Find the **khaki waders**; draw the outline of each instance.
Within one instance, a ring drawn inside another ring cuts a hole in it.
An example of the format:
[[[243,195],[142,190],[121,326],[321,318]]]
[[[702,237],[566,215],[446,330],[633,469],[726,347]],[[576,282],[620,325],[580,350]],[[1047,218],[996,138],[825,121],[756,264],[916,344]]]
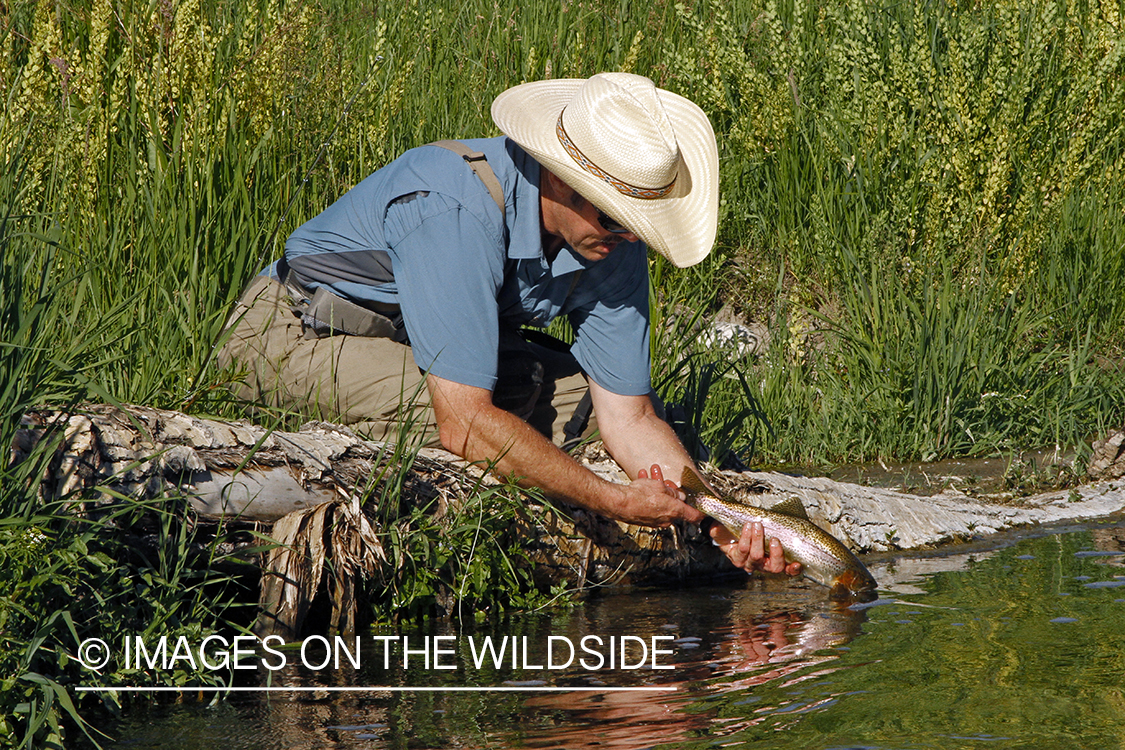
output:
[[[301,304],[286,286],[268,277],[258,276],[247,287],[230,318],[228,340],[219,353],[220,366],[242,366],[249,374],[234,392],[239,398],[345,424],[374,440],[394,439],[404,420],[427,432],[425,445],[439,445],[429,394],[409,346],[386,337],[351,335],[334,330],[312,329],[302,321]],[[524,338],[513,330],[501,334],[497,385],[493,393],[494,404],[520,417],[561,446],[564,440],[564,427],[588,388],[573,357]]]

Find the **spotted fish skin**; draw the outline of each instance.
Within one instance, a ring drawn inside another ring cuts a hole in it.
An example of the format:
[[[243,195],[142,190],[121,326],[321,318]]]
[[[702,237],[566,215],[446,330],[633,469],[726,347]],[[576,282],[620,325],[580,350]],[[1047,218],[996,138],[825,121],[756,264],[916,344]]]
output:
[[[719,522],[738,538],[747,523],[762,522],[767,538],[776,538],[782,544],[786,561],[801,563],[803,575],[813,581],[829,588],[829,597],[835,601],[870,601],[876,598],[876,581],[863,564],[842,542],[810,521],[798,499],[794,498],[770,509],[758,508],[730,498],[719,497],[706,487],[694,471],[685,467],[680,486],[687,496],[688,502]]]

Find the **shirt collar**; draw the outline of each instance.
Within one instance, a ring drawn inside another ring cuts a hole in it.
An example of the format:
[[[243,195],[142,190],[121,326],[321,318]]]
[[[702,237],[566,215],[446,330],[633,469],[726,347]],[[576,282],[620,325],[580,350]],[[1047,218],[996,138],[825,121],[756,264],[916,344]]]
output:
[[[565,244],[551,264],[551,275],[557,277],[585,269],[590,264],[567,245]]]
[[[516,172],[516,195],[514,209],[508,212],[510,234],[508,257],[514,260],[540,260],[544,267],[550,266],[552,276],[556,277],[586,269],[592,262],[582,258],[568,244],[562,247],[553,262],[548,263],[543,249],[540,217],[541,209],[539,185],[541,172],[541,165],[509,137],[505,143]]]
[[[509,242],[507,253],[510,259],[519,260],[540,259],[544,258],[540,228],[540,199],[539,182],[541,170],[540,164],[509,137],[505,143],[515,169],[515,197],[512,207],[508,210]]]

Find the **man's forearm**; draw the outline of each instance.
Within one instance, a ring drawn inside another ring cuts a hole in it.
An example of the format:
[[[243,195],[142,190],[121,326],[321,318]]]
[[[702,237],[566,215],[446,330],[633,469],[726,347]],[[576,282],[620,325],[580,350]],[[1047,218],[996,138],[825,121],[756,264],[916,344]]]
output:
[[[512,477],[523,486],[539,488],[551,497],[565,500],[612,519],[650,526],[665,526],[678,519],[696,522],[703,518],[701,513],[683,503],[680,494],[654,479],[636,477],[628,486],[607,482],[580,465],[519,418],[494,406],[488,391],[447,381],[431,375],[428,379],[443,446],[468,460],[488,462],[495,473]]]
[[[555,446],[536,430],[515,415],[497,408],[479,411],[468,430],[461,455],[468,460],[490,462],[494,472],[502,476],[509,476],[522,486],[534,486],[544,491],[548,496],[569,501],[596,512],[612,516],[614,507],[620,500],[620,492],[615,485],[598,477]]]
[[[552,498],[563,499],[609,517],[617,517],[616,509],[621,503],[622,488],[598,477],[580,465],[520,418],[495,406],[479,394],[462,386],[430,376],[430,385],[434,398],[434,406],[445,447],[468,461],[487,463],[495,474],[511,477],[522,486],[539,488]]]
[[[636,477],[641,470],[647,471],[653,463],[660,465],[663,475],[678,484],[684,467],[694,467],[694,463],[670,425],[658,416],[648,396],[619,396],[591,383],[591,391],[605,449],[631,477]]]
[[[683,467],[694,467],[694,463],[672,428],[655,414],[650,414],[635,422],[619,425],[608,434],[602,434],[606,449],[618,464],[632,477],[636,477],[641,470],[647,470],[653,463],[660,464],[665,477],[679,483]]]

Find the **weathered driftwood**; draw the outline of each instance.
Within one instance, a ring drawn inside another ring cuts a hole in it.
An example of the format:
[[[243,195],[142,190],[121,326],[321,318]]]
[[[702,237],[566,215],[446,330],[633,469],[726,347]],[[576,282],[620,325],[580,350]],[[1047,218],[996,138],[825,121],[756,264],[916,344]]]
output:
[[[243,423],[205,419],[144,407],[91,406],[74,415],[46,412],[29,415],[15,449],[25,454],[51,424],[61,428],[64,435],[51,469],[41,483],[41,493],[47,500],[73,496],[75,504],[112,503],[120,496],[145,497],[184,496],[200,518],[273,524],[269,534],[281,546],[266,555],[258,632],[293,636],[318,593],[330,587],[331,622],[347,631],[354,620],[353,585],[383,553],[369,519],[358,511],[357,494],[393,455],[393,446],[364,440],[345,428],[313,421],[297,432],[273,432]],[[596,583],[647,583],[724,571],[725,561],[697,529],[660,530],[626,526],[580,511],[557,513],[531,506],[518,532],[536,565],[535,574],[544,585],[563,581],[579,587]],[[438,499],[438,506],[456,503],[472,488],[496,482],[481,469],[439,449],[420,449],[403,485],[416,504]],[[594,470],[620,476],[615,470],[594,466]],[[332,562],[332,576],[323,573],[327,560]]]
[[[267,615],[264,629],[284,633],[300,622],[320,584],[325,558],[334,560],[333,621],[348,630],[352,606],[349,580],[367,574],[382,551],[370,520],[359,509],[356,493],[391,455],[391,446],[362,439],[346,428],[317,421],[296,432],[271,432],[250,424],[197,418],[152,408],[95,406],[73,414],[43,413],[29,415],[14,449],[26,452],[49,424],[62,424],[66,435],[41,489],[45,497],[79,496],[98,486],[127,496],[184,495],[200,517],[274,523],[272,536],[283,545],[268,555],[262,602]],[[1017,526],[1098,519],[1125,510],[1125,479],[1023,498],[1017,504],[995,505],[955,493],[921,496],[823,479],[757,472],[714,474],[718,488],[764,507],[795,495],[803,501],[811,519],[860,552],[918,548],[987,535]],[[546,582],[566,581],[575,585],[682,580],[729,570],[725,559],[696,528],[651,529],[620,524],[576,509],[566,514],[535,511],[519,531],[537,563],[536,574]],[[406,494],[453,503],[469,488],[491,480],[477,467],[441,450],[421,449],[407,478]],[[593,449],[582,458],[592,470],[613,482],[626,479],[607,457]]]

